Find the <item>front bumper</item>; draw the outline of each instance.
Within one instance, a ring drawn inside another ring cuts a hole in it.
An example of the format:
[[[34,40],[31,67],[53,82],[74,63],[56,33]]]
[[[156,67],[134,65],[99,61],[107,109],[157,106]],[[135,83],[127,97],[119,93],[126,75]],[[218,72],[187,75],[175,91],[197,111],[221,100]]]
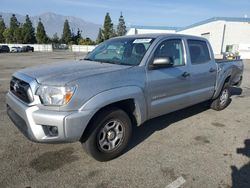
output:
[[[6,96],[7,110],[8,115],[13,122],[20,131],[30,140],[35,142],[48,143],[59,143],[72,142],[79,141],[85,129],[93,114],[89,111],[82,111],[64,112],[43,110],[39,109],[39,107],[35,105],[33,106],[28,106],[13,95],[9,92]],[[58,130],[58,136],[48,136],[44,130],[42,126],[56,126]]]

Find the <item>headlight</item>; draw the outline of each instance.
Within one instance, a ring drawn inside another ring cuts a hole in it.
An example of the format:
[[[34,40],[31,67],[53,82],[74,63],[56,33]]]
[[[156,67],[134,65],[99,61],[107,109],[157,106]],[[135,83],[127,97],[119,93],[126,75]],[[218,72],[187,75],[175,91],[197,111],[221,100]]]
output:
[[[41,85],[37,90],[36,95],[40,95],[39,96],[41,100],[42,104],[46,105],[61,106],[67,104],[71,99],[75,91],[76,87],[77,86],[63,86],[65,87],[49,86]]]

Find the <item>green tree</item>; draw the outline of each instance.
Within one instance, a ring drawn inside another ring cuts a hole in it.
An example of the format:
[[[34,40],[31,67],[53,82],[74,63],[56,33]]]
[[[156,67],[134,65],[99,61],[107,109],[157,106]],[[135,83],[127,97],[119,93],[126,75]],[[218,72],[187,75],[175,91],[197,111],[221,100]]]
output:
[[[78,28],[77,32],[75,35],[73,31],[72,33],[72,37],[71,37],[74,44],[79,44],[80,39],[82,39],[82,34],[81,36],[82,31]]]
[[[12,17],[10,19],[10,28],[9,26],[10,32],[9,30],[11,38],[10,41],[10,43],[14,43],[19,41],[18,40],[22,37],[20,35],[22,34],[18,31],[17,31],[20,25],[20,23],[18,22],[16,17],[15,14],[12,14]]]
[[[56,32],[51,39],[51,42],[54,44],[59,44],[60,40]]]
[[[0,43],[5,43],[5,39],[3,34],[6,28],[4,21],[1,15],[0,16]]]
[[[117,28],[117,34],[118,36],[122,36],[126,34],[127,30],[126,29],[125,21],[123,16],[121,12],[121,14],[119,18],[119,22]]]
[[[98,44],[104,41],[103,34],[103,32],[101,28],[99,28],[99,32],[97,37],[96,42]]]
[[[45,29],[43,24],[41,20],[41,18],[39,18],[39,21],[37,26],[36,35],[36,39],[39,44],[44,44],[42,43],[46,44],[48,41],[48,37],[47,37]]]
[[[26,19],[24,24],[23,25],[22,29],[23,43],[25,43],[28,44],[26,43],[32,44],[36,43],[35,30],[32,25],[32,23],[28,15],[26,15]]]
[[[62,37],[61,39],[62,43],[67,44],[72,41],[72,35],[69,24],[68,20],[66,19],[64,23],[63,32]]]
[[[91,40],[91,39],[87,37],[88,38],[83,39],[83,38],[79,40],[79,45],[95,45],[95,42]]]
[[[109,13],[106,13],[106,14],[103,27],[103,39],[106,40],[113,37],[114,35],[114,30],[112,21],[110,16]]]
[[[13,40],[11,33],[10,28],[6,28],[3,33],[4,38],[6,43],[12,43],[12,38]]]
[[[23,43],[23,37],[22,30],[22,26],[21,25],[14,30],[14,35],[15,41],[13,42],[19,43]]]

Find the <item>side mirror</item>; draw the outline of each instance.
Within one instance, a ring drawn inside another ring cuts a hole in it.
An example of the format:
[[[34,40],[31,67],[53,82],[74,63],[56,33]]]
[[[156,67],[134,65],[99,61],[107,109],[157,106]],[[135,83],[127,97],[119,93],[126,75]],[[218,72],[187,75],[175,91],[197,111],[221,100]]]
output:
[[[170,57],[156,57],[153,61],[152,68],[157,68],[166,67],[170,67],[174,65],[173,59]]]

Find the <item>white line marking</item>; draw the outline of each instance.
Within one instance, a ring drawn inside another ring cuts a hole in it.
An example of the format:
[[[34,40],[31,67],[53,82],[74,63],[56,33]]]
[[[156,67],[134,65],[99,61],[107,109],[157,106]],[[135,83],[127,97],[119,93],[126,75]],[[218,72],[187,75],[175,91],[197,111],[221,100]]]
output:
[[[166,188],[178,188],[186,182],[186,181],[182,176],[178,178],[174,181],[165,187]]]

